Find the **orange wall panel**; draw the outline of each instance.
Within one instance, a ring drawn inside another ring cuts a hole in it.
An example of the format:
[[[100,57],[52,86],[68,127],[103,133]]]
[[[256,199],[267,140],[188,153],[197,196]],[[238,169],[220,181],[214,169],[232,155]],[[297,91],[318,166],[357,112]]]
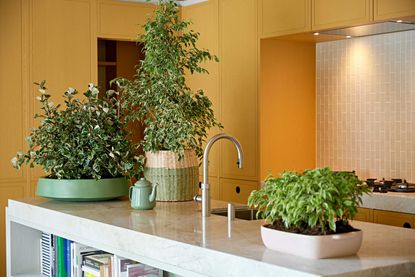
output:
[[[260,116],[260,176],[262,180],[270,173],[277,177],[283,170],[302,170],[315,167],[316,155],[315,145],[316,141],[315,76],[315,44],[308,42],[298,42],[273,39],[261,40],[261,69]]]

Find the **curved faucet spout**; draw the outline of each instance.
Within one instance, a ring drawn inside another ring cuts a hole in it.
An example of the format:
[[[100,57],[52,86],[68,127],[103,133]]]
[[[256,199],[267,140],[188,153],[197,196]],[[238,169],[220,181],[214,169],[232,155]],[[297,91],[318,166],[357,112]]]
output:
[[[230,135],[225,133],[221,133],[214,136],[207,142],[204,152],[203,159],[203,182],[201,186],[202,190],[202,217],[206,217],[210,215],[210,190],[208,180],[208,169],[209,153],[211,148],[215,142],[221,139],[228,139],[233,143],[236,148],[238,156],[237,165],[240,170],[243,166],[243,152],[242,147],[239,141],[234,137]]]

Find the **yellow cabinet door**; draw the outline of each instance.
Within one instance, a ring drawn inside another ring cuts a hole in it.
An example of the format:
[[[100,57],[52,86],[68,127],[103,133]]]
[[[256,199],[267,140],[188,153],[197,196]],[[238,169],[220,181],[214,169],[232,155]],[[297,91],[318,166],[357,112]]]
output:
[[[91,24],[92,5],[90,0],[37,0],[32,2],[31,11],[32,16],[31,29],[31,47],[30,51],[31,59],[31,74],[29,82],[31,91],[29,117],[29,126],[33,126],[38,122],[32,119],[34,113],[39,111],[40,107],[39,102],[35,100],[35,95],[38,95],[37,87],[30,83],[36,81],[46,80],[46,86],[53,97],[52,100],[55,103],[61,103],[63,99],[61,95],[70,87],[76,88],[81,92],[85,91],[88,87],[88,83],[96,82],[97,76],[97,64],[96,57],[97,41]],[[46,174],[37,166],[35,170],[31,170],[31,179],[33,184],[41,176]]]
[[[89,82],[93,81],[94,73],[96,66],[96,54],[91,54],[96,47],[97,42],[94,36],[94,32],[90,24],[91,18],[91,2],[88,0],[37,0],[33,1],[32,8],[33,23],[32,28],[32,47],[31,52],[33,64],[32,72],[34,81],[47,80],[46,86],[50,89],[49,93],[59,95],[52,101],[59,101],[63,92],[67,90],[69,86],[76,88],[80,91],[86,90]],[[37,88],[32,86],[33,91],[37,93]]]
[[[358,208],[358,212],[355,216],[353,220],[368,222],[373,222],[373,210],[368,208]]]
[[[219,185],[219,177],[210,177],[208,180],[209,185],[210,189],[210,195],[211,199],[221,200]],[[203,177],[201,174],[199,177],[199,186],[198,195],[202,196],[201,184],[203,181]]]
[[[218,0],[209,0],[209,1],[185,7],[182,8],[182,19],[189,20],[193,23],[190,28],[200,33],[199,39],[197,45],[201,49],[208,49],[212,54],[219,55],[219,51],[218,8]],[[218,120],[221,121],[220,108],[219,70],[219,63],[211,61],[202,65],[208,70],[209,74],[201,74],[197,73],[191,74],[187,71],[186,81],[188,86],[194,91],[202,89],[212,102],[215,115]],[[209,156],[209,176],[218,176],[219,172],[219,143],[211,149]],[[217,128],[209,130],[208,137],[209,138],[221,131]]]
[[[252,190],[256,190],[258,186],[257,182],[249,181],[236,180],[226,179],[220,179],[220,185],[219,187],[221,195],[221,200],[234,203],[242,204],[246,205],[249,196]]]
[[[22,149],[26,143],[24,138],[27,134],[28,128],[28,100],[34,98],[29,92],[30,81],[28,77],[29,51],[29,38],[28,33],[29,27],[29,6],[27,1],[1,0],[0,3],[0,45],[0,94],[3,100],[0,104],[0,131],[2,135],[0,139],[0,215],[0,277],[6,277],[6,254],[5,247],[6,243],[5,236],[5,210],[8,198],[20,198],[29,195],[27,167],[25,167],[20,170],[16,170],[11,166],[10,159],[16,154],[17,150]]]
[[[370,22],[372,18],[372,0],[313,0],[312,9],[312,30],[318,30],[357,25],[366,24]]]
[[[233,144],[228,141],[221,141],[220,177],[250,180],[257,180],[258,164],[258,135],[257,102],[258,80],[258,50],[257,15],[257,0],[220,0],[219,5],[220,76],[221,97],[220,102],[221,115],[224,131],[236,137],[242,145],[245,154],[243,169],[237,169],[237,153]]]
[[[133,40],[138,34],[143,32],[142,26],[151,15],[155,8],[155,5],[143,3],[135,3],[107,0],[99,0],[97,6],[98,23],[97,32],[98,37],[103,38],[125,40]]]
[[[311,0],[259,0],[259,10],[260,30],[261,38],[264,38],[297,33],[311,31]]]
[[[373,213],[374,223],[389,225],[400,227],[411,228],[415,229],[415,214],[411,214],[395,212],[379,210],[373,210]]]
[[[374,0],[374,20],[376,21],[380,20],[395,19],[401,19],[405,17],[411,16],[415,16],[415,0]]]

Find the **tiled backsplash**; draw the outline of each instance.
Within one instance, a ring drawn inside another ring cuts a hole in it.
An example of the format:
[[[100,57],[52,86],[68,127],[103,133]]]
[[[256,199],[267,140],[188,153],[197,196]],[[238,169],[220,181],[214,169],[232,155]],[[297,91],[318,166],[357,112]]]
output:
[[[360,178],[379,177],[392,178],[404,178],[415,183],[415,30],[397,33],[330,42],[318,43],[317,48],[317,69],[317,163],[318,167],[329,166],[335,170],[355,170]]]

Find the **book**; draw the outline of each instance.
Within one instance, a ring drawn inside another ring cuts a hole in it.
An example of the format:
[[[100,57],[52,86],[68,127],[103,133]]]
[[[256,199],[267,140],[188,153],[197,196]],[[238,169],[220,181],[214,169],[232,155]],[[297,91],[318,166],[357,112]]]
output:
[[[63,248],[64,254],[63,256],[64,260],[64,264],[65,272],[67,277],[71,277],[71,271],[70,267],[71,263],[71,257],[70,252],[71,254],[70,247],[71,241],[67,239],[64,239],[64,250]]]
[[[86,256],[84,260],[84,264],[90,267],[94,268],[98,270],[100,269],[102,265],[109,265],[110,263],[111,257],[112,255],[108,253],[104,253],[102,254],[95,254]]]
[[[74,257],[74,248],[75,242],[72,242],[70,248],[70,263],[71,277],[74,277],[75,275],[74,270],[75,270],[74,266],[75,262]]]
[[[137,264],[138,262],[133,260],[127,259],[117,255],[114,255],[113,270],[112,269],[113,274],[112,277],[127,277],[127,266],[133,264]]]
[[[85,265],[82,265],[81,269],[84,274],[85,277],[87,276],[94,277],[102,277],[100,271]]]
[[[61,237],[57,237],[57,262],[58,266],[57,271],[57,277],[68,277],[66,273],[65,266],[65,254],[64,256],[65,250],[65,239]]]
[[[163,271],[157,268],[147,265],[139,263],[137,264],[133,264],[127,265],[127,277],[163,277]]]
[[[53,235],[48,233],[42,232],[40,241],[41,261],[41,274],[44,276],[49,277],[53,277]]]
[[[73,250],[72,259],[73,277],[82,277],[82,266],[83,258],[84,256],[93,254],[98,252],[99,251],[95,248],[88,246],[75,242],[73,242],[72,246]]]
[[[84,261],[84,265],[88,266],[89,267],[100,271],[101,277],[107,277],[112,276],[111,267],[111,258],[112,254],[106,253],[101,253],[99,254],[89,255],[85,257]]]
[[[53,268],[53,272],[52,276],[58,276],[58,263],[57,244],[57,236],[53,235]]]

